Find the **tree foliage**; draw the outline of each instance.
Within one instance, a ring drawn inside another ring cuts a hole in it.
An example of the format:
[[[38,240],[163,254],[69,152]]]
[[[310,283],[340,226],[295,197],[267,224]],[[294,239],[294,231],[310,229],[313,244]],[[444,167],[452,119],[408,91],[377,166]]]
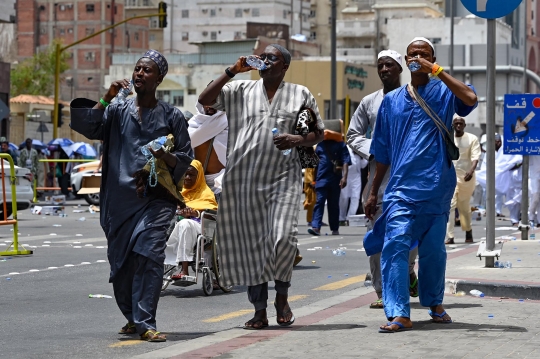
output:
[[[24,94],[50,96],[54,93],[54,83],[55,65],[56,55],[55,53],[56,45],[60,40],[54,40],[45,51],[40,51],[30,58],[26,59],[20,63],[11,70],[11,86],[10,95],[13,97]],[[60,75],[70,68],[67,61],[68,54],[62,51],[60,62]]]

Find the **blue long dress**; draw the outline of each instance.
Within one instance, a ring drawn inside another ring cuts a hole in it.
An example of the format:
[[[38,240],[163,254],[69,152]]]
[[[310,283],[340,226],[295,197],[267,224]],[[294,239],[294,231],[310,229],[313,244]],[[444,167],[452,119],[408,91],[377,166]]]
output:
[[[366,254],[371,255],[381,252],[381,262],[383,286],[383,299],[387,318],[393,318],[398,316],[410,317],[409,296],[409,277],[408,262],[409,250],[418,243],[419,249],[419,287],[420,301],[423,306],[433,306],[442,304],[444,289],[444,277],[446,262],[446,252],[444,241],[451,200],[456,186],[456,174],[452,162],[448,156],[444,140],[432,119],[424,111],[410,96],[405,85],[387,94],[380,107],[370,150],[377,162],[391,166],[390,178],[383,198],[383,215],[375,222],[373,230],[367,233],[364,239]],[[418,87],[418,92],[428,105],[435,111],[450,131],[454,114],[466,117],[476,106],[468,106],[455,96],[443,82],[437,79],[431,79],[427,85]],[[413,238],[419,242],[414,243]]]

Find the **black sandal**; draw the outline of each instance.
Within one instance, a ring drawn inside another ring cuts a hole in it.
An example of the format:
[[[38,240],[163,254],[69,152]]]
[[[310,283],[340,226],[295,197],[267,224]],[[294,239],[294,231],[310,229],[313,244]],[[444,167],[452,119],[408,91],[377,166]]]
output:
[[[274,301],[274,306],[276,310],[278,319],[280,317],[285,318],[290,312],[292,315],[292,312],[290,308],[282,311],[279,310],[276,303]],[[289,321],[285,322],[279,322],[276,317],[276,321],[279,326],[283,326],[283,327],[292,325],[294,323],[295,319],[294,315],[293,314],[291,318]]]
[[[245,323],[243,329],[248,330],[260,330],[265,328],[269,326],[267,318],[266,321],[259,319],[252,318],[249,321]],[[257,323],[261,323],[260,326],[255,327],[255,326]]]

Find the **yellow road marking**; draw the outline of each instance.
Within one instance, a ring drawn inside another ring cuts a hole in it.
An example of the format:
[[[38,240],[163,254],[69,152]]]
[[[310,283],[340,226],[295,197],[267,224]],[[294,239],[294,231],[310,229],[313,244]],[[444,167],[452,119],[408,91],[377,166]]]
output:
[[[358,276],[352,277],[342,280],[324,285],[320,287],[313,289],[314,290],[326,290],[324,291],[335,290],[340,289],[350,285],[358,283],[364,281],[366,277],[366,275],[360,275]]]
[[[125,340],[109,345],[109,347],[114,348],[127,346],[139,344],[145,342],[141,340]]]
[[[222,321],[242,316],[246,314],[253,313],[255,309],[245,309],[237,311],[228,313],[219,316],[213,317],[206,319],[203,320],[203,322],[208,323],[213,323]],[[300,300],[305,298],[309,296],[307,295],[295,295],[288,298],[288,302],[291,302]]]
[[[202,321],[208,323],[213,323],[221,321],[238,317],[242,316],[249,313],[253,313],[254,309],[243,309],[245,310],[241,310],[233,312],[232,312],[218,316],[206,319]]]

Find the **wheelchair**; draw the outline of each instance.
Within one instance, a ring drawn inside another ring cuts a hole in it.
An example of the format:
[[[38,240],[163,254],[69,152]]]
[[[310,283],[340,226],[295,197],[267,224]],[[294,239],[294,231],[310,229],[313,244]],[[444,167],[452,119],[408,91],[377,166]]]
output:
[[[214,283],[224,292],[228,293],[232,290],[232,286],[227,286],[223,285],[223,279],[219,270],[219,252],[218,241],[216,237],[217,215],[217,211],[210,210],[206,210],[201,213],[201,234],[198,235],[194,249],[194,260],[188,264],[192,269],[194,275],[186,276],[176,280],[170,277],[178,270],[178,266],[165,264],[163,282],[161,290],[166,290],[169,285],[184,287],[188,287],[196,284],[202,282],[202,288],[205,295],[207,296],[211,295],[214,289]]]

